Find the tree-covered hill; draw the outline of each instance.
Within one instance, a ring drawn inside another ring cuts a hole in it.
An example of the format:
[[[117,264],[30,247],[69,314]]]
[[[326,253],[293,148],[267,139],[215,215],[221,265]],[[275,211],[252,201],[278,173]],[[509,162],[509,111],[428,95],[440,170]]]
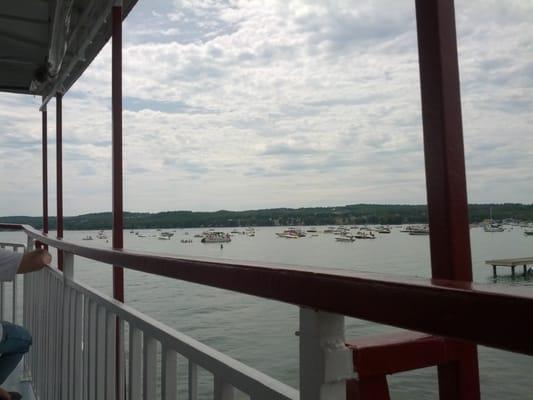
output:
[[[213,212],[171,211],[152,213],[145,213],[125,212],[124,217],[125,229],[196,227],[302,225],[365,224],[389,224],[422,223],[427,222],[427,210],[425,205],[397,205],[355,204],[335,207],[291,208],[284,208],[238,211],[230,211],[222,210]],[[512,218],[519,220],[528,220],[533,221],[533,204],[528,205],[520,204],[506,203],[504,204],[473,204],[469,206],[470,218],[471,222],[480,222],[489,217],[491,208],[493,218],[499,220]],[[112,217],[110,212],[74,216],[64,217],[65,230],[111,229]],[[42,227],[42,217],[14,216],[0,217],[0,223],[19,223],[31,225],[38,229]],[[50,217],[50,229],[55,229],[55,217]]]

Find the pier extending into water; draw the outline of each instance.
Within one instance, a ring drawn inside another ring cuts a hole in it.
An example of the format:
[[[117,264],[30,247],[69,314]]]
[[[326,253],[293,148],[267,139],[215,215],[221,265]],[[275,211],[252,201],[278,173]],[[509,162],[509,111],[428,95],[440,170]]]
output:
[[[497,275],[497,266],[510,267],[512,276],[515,276],[515,266],[523,266],[523,275],[527,277],[528,271],[528,266],[533,264],[533,257],[527,257],[525,258],[515,258],[503,259],[487,260],[485,263],[492,266],[493,270],[493,276],[496,277]]]

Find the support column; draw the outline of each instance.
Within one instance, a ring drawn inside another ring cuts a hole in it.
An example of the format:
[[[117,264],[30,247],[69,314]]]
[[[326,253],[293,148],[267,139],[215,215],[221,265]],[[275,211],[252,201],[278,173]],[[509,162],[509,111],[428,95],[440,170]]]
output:
[[[112,188],[113,194],[112,198],[113,208],[113,238],[112,243],[114,248],[123,249],[123,163],[122,148],[123,144],[122,139],[122,6],[113,6],[112,11]],[[113,266],[113,292],[114,298],[120,301],[124,302],[123,269],[118,266]]]
[[[43,214],[42,229],[43,233],[47,234],[49,229],[48,206],[48,192],[47,159],[47,110],[45,105],[42,111],[42,180],[43,210]]]
[[[346,381],[355,378],[352,352],[345,344],[345,337],[344,316],[314,310],[301,307],[300,312],[299,346],[300,372],[300,400],[347,400]]]
[[[63,185],[62,176],[62,100],[63,94],[58,92],[56,95],[56,195],[57,209],[56,220],[57,238],[63,238]],[[57,255],[58,268],[62,271],[63,269],[63,251],[58,250]]]
[[[433,278],[466,281],[472,281],[470,241],[461,110],[459,73],[453,0],[416,0],[416,9],[424,139],[424,147],[432,272]],[[438,367],[440,400],[458,399],[464,400],[480,398],[478,365],[476,347],[472,345],[472,355],[467,362],[445,364]]]
[[[112,244],[115,249],[123,249],[123,152],[122,129],[122,4],[121,0],[116,0],[112,9],[112,197],[113,231]],[[120,400],[124,398],[125,387],[123,358],[124,353],[121,324],[117,318],[116,333],[116,374],[115,399]],[[113,297],[124,303],[124,272],[121,266],[113,265]]]

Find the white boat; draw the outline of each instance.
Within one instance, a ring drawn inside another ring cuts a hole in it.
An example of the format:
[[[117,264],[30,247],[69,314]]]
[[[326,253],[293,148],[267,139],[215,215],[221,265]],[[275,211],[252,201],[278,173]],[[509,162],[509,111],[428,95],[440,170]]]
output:
[[[89,235],[88,235],[84,237],[83,236],[82,240],[93,240],[93,237]]]
[[[356,240],[354,236],[339,236],[341,237],[336,237],[335,240],[339,242],[354,242]]]
[[[205,243],[222,243],[231,242],[231,238],[229,234],[224,232],[209,231],[205,235],[200,242]]]
[[[391,229],[389,227],[379,226],[375,228],[375,230],[376,232],[382,234],[389,234],[391,233]]]
[[[373,232],[370,231],[366,231],[360,230],[352,236],[358,239],[375,239],[376,237]]]
[[[484,225],[484,231],[487,232],[503,232],[505,231],[504,227],[496,223],[492,223]]]
[[[505,230],[503,226],[502,225],[495,222],[494,221],[492,217],[492,207],[490,207],[490,212],[489,210],[490,216],[488,222],[484,224],[484,231],[487,232],[504,232]]]
[[[415,229],[410,231],[409,234],[410,235],[429,235],[430,232],[428,228],[424,228],[420,229]]]
[[[528,236],[533,236],[533,229],[525,229],[524,232],[525,235]]]
[[[302,230],[294,228],[289,228],[282,232],[279,232],[275,234],[279,237],[294,239],[295,239],[307,236],[306,235]]]

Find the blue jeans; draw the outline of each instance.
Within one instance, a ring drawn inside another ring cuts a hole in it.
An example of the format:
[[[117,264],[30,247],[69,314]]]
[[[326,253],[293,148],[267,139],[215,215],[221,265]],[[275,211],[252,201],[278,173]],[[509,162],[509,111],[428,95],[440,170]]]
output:
[[[32,342],[32,338],[28,331],[22,327],[5,321],[0,321],[3,328],[3,334],[0,343],[0,385],[4,382],[11,373],[17,366],[25,353],[27,353]]]

